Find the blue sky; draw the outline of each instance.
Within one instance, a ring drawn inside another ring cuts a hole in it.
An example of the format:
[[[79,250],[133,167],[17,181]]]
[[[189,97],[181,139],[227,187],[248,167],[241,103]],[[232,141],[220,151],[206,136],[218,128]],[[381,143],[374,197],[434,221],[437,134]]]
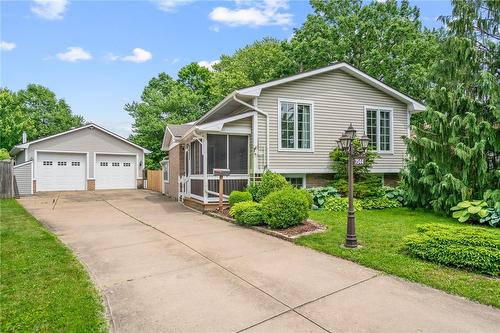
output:
[[[300,27],[312,9],[307,1],[266,0],[260,1],[194,1],[186,0],[100,1],[33,0],[29,1],[0,1],[0,86],[15,90],[23,89],[28,83],[42,84],[67,101],[75,113],[125,136],[129,135],[132,120],[123,109],[125,103],[138,99],[149,79],[163,71],[175,77],[179,68],[192,62],[208,64],[223,54],[229,54],[253,41],[267,36],[285,39],[290,37],[295,27]],[[437,16],[450,13],[451,7],[448,1],[411,1],[420,8],[422,21],[427,27],[436,27],[440,25],[436,20]]]

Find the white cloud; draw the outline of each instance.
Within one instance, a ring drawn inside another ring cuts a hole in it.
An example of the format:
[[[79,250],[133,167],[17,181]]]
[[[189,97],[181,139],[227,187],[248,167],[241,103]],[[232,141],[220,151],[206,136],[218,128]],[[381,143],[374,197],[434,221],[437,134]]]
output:
[[[206,61],[208,60],[201,60],[203,61],[199,61],[198,64],[199,66],[207,68],[209,71],[213,71],[213,65],[214,65],[220,62],[220,60]]]
[[[104,55],[104,59],[111,62],[115,61],[119,59],[119,56],[112,54],[114,53],[109,52]]]
[[[247,1],[237,0],[235,2],[237,9],[232,9],[225,7],[216,7],[210,12],[209,17],[212,20],[230,26],[242,26],[246,25],[255,27],[259,26],[274,25],[291,25],[293,14],[287,12],[288,8],[289,8],[287,0],[274,0],[252,1]]]
[[[56,54],[56,56],[60,61],[74,62],[82,60],[88,60],[92,59],[92,55],[87,51],[80,47],[68,47],[66,52],[64,52]]]
[[[1,41],[0,44],[0,50],[9,51],[13,50],[16,46],[16,44],[14,43],[3,41]]]
[[[30,8],[31,12],[44,19],[51,20],[58,20],[63,18],[63,15],[69,2],[68,0],[34,0],[34,4]]]
[[[148,61],[152,59],[152,54],[148,51],[141,48],[134,48],[131,55],[126,56],[119,58],[123,61],[128,61],[138,63],[142,63]]]
[[[181,60],[178,58],[174,58],[171,62],[171,64],[175,64],[179,62]]]
[[[185,5],[190,3],[194,1],[192,0],[156,0],[157,5],[160,10],[167,12],[175,12],[177,8],[177,7]]]

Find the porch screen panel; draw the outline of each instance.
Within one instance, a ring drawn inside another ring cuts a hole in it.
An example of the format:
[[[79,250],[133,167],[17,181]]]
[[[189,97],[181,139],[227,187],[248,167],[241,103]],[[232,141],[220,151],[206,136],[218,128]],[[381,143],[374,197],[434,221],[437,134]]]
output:
[[[229,167],[231,174],[248,174],[248,136],[241,136],[229,135]]]
[[[203,173],[203,162],[201,145],[199,141],[193,141],[191,144],[190,150],[191,168],[191,174],[194,175],[198,175]]]
[[[207,173],[212,174],[214,168],[220,168],[227,169],[227,135],[222,135],[208,134],[207,137],[207,151],[208,157],[207,166],[208,168]]]

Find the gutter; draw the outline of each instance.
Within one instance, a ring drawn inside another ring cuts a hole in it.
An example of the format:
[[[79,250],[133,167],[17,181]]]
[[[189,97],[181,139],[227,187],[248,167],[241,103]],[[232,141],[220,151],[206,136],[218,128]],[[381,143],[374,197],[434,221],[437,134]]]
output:
[[[269,156],[269,117],[267,113],[257,107],[257,106],[249,104],[237,98],[237,93],[233,95],[233,100],[245,106],[250,108],[266,117],[266,165],[266,169],[270,169]]]

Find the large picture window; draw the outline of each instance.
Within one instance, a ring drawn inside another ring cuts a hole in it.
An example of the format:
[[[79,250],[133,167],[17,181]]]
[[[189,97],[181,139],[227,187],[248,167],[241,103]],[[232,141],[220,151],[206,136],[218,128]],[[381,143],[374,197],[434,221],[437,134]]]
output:
[[[293,102],[285,101],[280,101],[280,108],[279,106],[280,113],[279,117],[280,127],[280,136],[279,141],[281,149],[308,150],[312,148],[312,104],[310,103]]]
[[[220,168],[224,169],[229,168],[231,174],[248,174],[248,136],[230,135],[208,134],[207,137],[207,173],[212,174],[214,168]]]
[[[374,108],[366,108],[366,133],[369,138],[369,142],[372,148],[373,149],[380,152],[388,152],[392,151],[392,129],[391,110],[382,109]]]

